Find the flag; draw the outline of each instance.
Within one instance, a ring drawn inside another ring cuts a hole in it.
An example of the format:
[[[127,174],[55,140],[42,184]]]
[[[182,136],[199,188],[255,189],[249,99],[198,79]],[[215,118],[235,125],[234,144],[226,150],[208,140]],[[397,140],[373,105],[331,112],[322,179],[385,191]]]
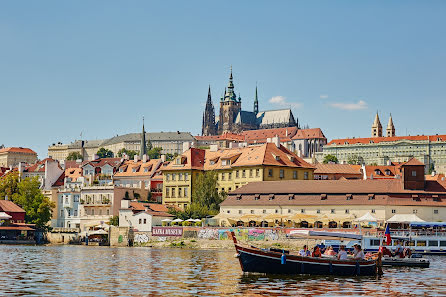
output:
[[[389,224],[387,224],[386,227],[385,234],[384,232],[386,239],[386,243],[387,245],[391,245],[391,237],[390,233]]]

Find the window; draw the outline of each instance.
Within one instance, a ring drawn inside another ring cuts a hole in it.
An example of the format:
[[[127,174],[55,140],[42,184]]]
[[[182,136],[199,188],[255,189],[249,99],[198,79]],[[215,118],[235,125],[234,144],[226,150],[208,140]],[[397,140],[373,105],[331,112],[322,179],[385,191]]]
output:
[[[144,172],[149,172],[149,168],[145,167],[144,170]]]
[[[72,210],[68,209],[68,214],[69,218],[71,215],[71,211]]]
[[[260,177],[260,169],[256,169],[256,177]]]
[[[288,209],[288,213],[291,213],[291,209]]]
[[[188,188],[184,188],[184,197],[188,197]]]
[[[397,212],[395,211],[397,210],[393,209],[390,211],[394,214]]]
[[[61,209],[60,216],[63,217],[64,211],[62,210]]]
[[[298,177],[297,171],[293,171],[293,179],[297,179]]]
[[[223,180],[224,182],[225,178],[225,173],[223,173],[225,172],[221,173],[221,180]]]
[[[280,169],[279,176],[280,178],[284,178],[284,170],[282,169]]]
[[[178,197],[182,197],[183,191],[182,193],[182,189],[180,186],[178,189]]]
[[[79,202],[79,195],[74,195],[74,202]]]
[[[145,217],[144,220],[144,224],[146,224],[147,223]]]
[[[230,212],[230,210],[227,210],[228,215]]]
[[[417,210],[415,208],[413,211],[413,214],[417,214]]]
[[[345,213],[345,214],[349,214],[350,213],[348,208],[347,210],[346,208]]]
[[[249,171],[249,177],[253,177],[253,171],[251,168]]]
[[[140,217],[139,222],[139,224],[142,224],[142,219]]]
[[[372,208],[371,213],[375,213],[375,209],[373,209]]]
[[[187,173],[185,173],[185,180],[188,181],[189,181],[189,174]]]
[[[441,247],[445,247],[446,245],[446,241],[440,241],[440,245]]]
[[[317,214],[319,214],[321,213],[320,209],[317,209],[316,213],[317,211]]]
[[[232,180],[232,172],[229,172],[228,175],[228,180]]]
[[[242,210],[239,210],[239,214],[242,214]]]
[[[301,213],[304,214],[305,213],[305,209],[301,209]]]
[[[74,216],[77,217],[78,215],[78,211],[76,210],[74,210]]]
[[[266,212],[266,210],[263,210],[263,214],[267,213]]]
[[[414,177],[418,176],[417,175],[416,171],[412,171],[412,176]]]
[[[429,240],[428,242],[428,246],[431,246],[438,247],[438,241],[434,240],[436,241]]]
[[[439,214],[438,209],[434,209],[434,214],[438,214],[438,212]]]
[[[231,191],[231,187],[229,187],[228,190],[229,193]]]
[[[236,170],[236,178],[239,178],[239,170]]]
[[[170,188],[166,188],[166,197],[170,197]]]
[[[91,215],[94,215],[94,209],[91,210]]]
[[[309,175],[308,172],[304,172],[304,179],[307,180],[309,179]]]
[[[110,215],[110,211],[111,210],[107,209],[107,215]]]
[[[335,213],[335,209],[331,209],[331,214],[334,214]]]
[[[181,173],[179,173],[179,180],[183,180],[183,174]]]
[[[278,213],[278,209],[277,210],[276,208],[275,213]]]
[[[138,172],[137,171],[137,168],[133,168],[132,171],[134,173]]]
[[[254,214],[254,210],[251,210],[250,213],[253,214]]]
[[[268,176],[271,177],[273,176],[273,170],[272,169],[268,169]]]
[[[176,174],[172,174],[172,180],[175,181],[176,179]]]
[[[380,240],[378,239],[370,239],[370,245],[373,246],[380,246]]]
[[[166,180],[169,181],[170,181],[170,174],[166,174]]]

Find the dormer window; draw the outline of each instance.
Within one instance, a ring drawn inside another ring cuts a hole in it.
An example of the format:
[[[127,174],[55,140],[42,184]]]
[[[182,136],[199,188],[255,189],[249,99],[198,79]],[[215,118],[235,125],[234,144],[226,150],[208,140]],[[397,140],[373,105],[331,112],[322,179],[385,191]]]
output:
[[[259,200],[260,199],[260,195],[258,194],[257,193],[254,197],[255,200]]]
[[[149,172],[149,168],[145,167],[147,168],[144,168],[144,172]]]
[[[346,194],[346,199],[348,200],[352,200],[353,196],[352,198],[352,194]]]
[[[288,199],[290,200],[294,200],[294,194],[289,194]]]
[[[275,196],[274,198],[274,194],[270,194],[269,196],[269,200],[274,200]]]
[[[230,165],[230,159],[222,159],[222,166],[225,166]]]
[[[386,169],[385,172],[386,175],[390,175],[391,173],[392,172],[388,169]]]
[[[133,168],[132,171],[134,173],[138,172],[137,171],[137,168]]]
[[[236,198],[236,200],[241,200],[242,196],[241,198],[241,195],[237,195]]]
[[[119,172],[122,172],[120,173],[124,172],[124,168],[119,168]]]
[[[368,200],[374,200],[375,198],[375,194],[369,194],[368,196]]]
[[[327,194],[321,194],[320,198],[321,196],[321,200],[326,200],[327,198]]]
[[[381,173],[379,169],[377,169],[373,172],[375,172],[375,175],[380,175]]]
[[[177,165],[180,165],[181,163],[181,158],[177,158],[175,161],[176,166]]]

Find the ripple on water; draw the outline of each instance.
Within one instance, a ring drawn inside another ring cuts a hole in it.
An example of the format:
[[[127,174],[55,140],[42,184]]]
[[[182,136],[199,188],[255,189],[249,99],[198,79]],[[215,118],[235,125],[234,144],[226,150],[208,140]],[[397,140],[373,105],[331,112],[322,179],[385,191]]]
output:
[[[446,257],[431,257],[431,269],[410,268],[386,268],[384,277],[347,278],[331,277],[242,275],[238,262],[233,256],[233,251],[170,249],[163,250],[144,248],[120,248],[73,246],[1,246],[0,248],[0,272],[2,276],[0,296],[44,295],[49,296],[220,296],[228,295],[243,296],[446,296],[446,287],[444,279],[446,271]]]

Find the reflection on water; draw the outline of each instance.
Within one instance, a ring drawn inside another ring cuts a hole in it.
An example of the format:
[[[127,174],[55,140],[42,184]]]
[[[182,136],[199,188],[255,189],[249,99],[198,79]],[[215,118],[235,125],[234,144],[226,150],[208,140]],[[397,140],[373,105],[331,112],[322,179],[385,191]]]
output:
[[[0,265],[1,285],[0,296],[36,295],[55,296],[246,296],[358,296],[362,295],[375,296],[435,296],[446,295],[446,257],[432,257],[430,269],[410,268],[386,268],[382,277],[348,278],[332,277],[243,275],[233,251],[170,249],[162,250],[146,248],[121,248],[70,246],[0,246]]]

